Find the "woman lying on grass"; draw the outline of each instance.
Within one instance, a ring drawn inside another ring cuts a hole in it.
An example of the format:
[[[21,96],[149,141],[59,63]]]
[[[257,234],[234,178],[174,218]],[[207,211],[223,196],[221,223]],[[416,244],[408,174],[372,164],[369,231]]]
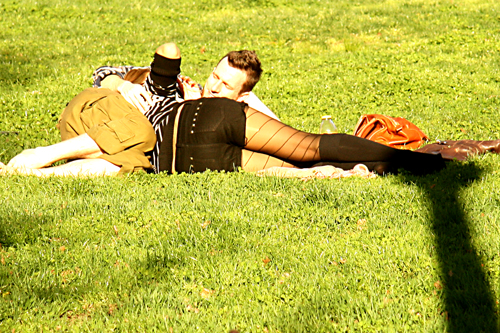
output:
[[[429,173],[444,167],[444,162],[440,155],[435,155],[395,149],[364,139],[344,134],[319,135],[296,130],[238,102],[221,98],[203,98],[178,104],[169,114],[169,120],[161,129],[161,134],[158,158],[159,171],[176,172],[201,172],[208,169],[215,170],[234,171],[241,167],[244,171],[255,171],[275,166],[298,167],[309,167],[318,163],[326,163],[346,170],[351,169],[357,164],[364,164],[371,170],[381,174],[397,171],[400,167],[416,174]],[[113,175],[119,173],[121,167],[106,160],[105,155],[96,143],[93,149],[84,150],[90,138],[82,135],[49,147],[44,147],[26,151],[12,160],[9,167],[3,167],[4,171],[16,170],[19,174],[44,175],[92,175],[96,174]],[[38,168],[53,161],[49,154],[44,154],[44,148],[56,150],[60,159],[85,157],[61,166],[47,168]],[[152,127],[144,131],[152,134],[130,149],[134,149],[138,146],[144,147],[143,154],[152,150],[154,141],[154,131]],[[15,165],[17,159],[30,160],[30,168]]]
[[[441,156],[391,148],[368,140],[345,134],[317,135],[296,130],[236,100],[239,95],[251,90],[260,77],[260,62],[252,51],[232,52],[221,60],[208,80],[202,98],[179,103],[175,101],[175,83],[180,70],[180,53],[156,51],[148,81],[155,93],[152,106],[144,115],[121,95],[108,89],[88,88],[71,101],[63,112],[59,126],[64,141],[51,146],[27,150],[12,159],[7,166],[1,165],[2,172],[41,176],[50,175],[112,175],[140,170],[153,170],[157,172],[202,172],[206,170],[235,171],[240,168],[246,171],[256,171],[277,166],[295,168],[310,167],[319,163],[332,165],[347,170],[358,164],[364,164],[370,170],[380,174],[395,172],[401,168],[416,174],[423,174],[442,169],[445,165]],[[45,168],[55,162],[64,159],[72,160],[69,164]],[[218,93],[221,86],[228,91],[227,97]]]

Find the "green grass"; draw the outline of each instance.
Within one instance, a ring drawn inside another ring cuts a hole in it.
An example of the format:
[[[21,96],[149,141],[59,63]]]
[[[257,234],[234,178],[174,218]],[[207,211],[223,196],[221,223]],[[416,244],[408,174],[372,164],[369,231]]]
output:
[[[119,178],[76,179],[66,178],[0,177],[0,332],[87,331],[229,332],[232,328],[244,332],[498,332],[498,303],[500,299],[500,156],[489,154],[465,163],[453,163],[445,170],[422,178],[406,175],[361,179],[303,181],[260,177],[245,173],[229,174],[209,172],[196,175],[135,175]],[[493,0],[315,1],[253,0],[231,1],[120,1],[60,0],[42,1],[0,1],[0,161],[5,162],[24,149],[58,142],[56,122],[68,100],[90,85],[92,71],[100,65],[149,64],[156,47],[167,40],[177,42],[183,53],[182,72],[203,83],[218,59],[232,49],[256,49],[266,70],[254,92],[285,122],[297,128],[317,132],[322,114],[331,114],[341,132],[352,133],[360,114],[378,113],[410,119],[433,139],[491,139],[500,137],[499,111],[500,89],[500,3]]]

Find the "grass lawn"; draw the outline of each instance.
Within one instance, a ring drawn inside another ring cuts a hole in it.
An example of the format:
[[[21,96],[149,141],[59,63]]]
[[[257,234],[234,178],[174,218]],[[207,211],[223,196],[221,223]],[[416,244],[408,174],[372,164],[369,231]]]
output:
[[[445,170],[422,178],[406,174],[369,179],[318,180],[308,181],[258,177],[249,173],[215,173],[168,175],[134,174],[126,177],[85,179],[0,176],[0,332],[152,332],[340,332],[497,332],[500,294],[500,155],[487,154],[463,163],[450,163]],[[254,91],[284,122],[302,130],[317,132],[322,114],[330,114],[340,131],[351,134],[361,114],[379,113],[409,119],[433,139],[500,139],[500,3],[496,0],[304,0],[178,1],[6,0],[0,2],[0,161],[6,163],[21,150],[58,142],[57,118],[68,101],[91,83],[92,71],[102,65],[148,65],[157,46],[167,41],[176,41],[183,53],[182,72],[203,83],[219,59],[230,50],[246,48],[257,50],[266,72]]]

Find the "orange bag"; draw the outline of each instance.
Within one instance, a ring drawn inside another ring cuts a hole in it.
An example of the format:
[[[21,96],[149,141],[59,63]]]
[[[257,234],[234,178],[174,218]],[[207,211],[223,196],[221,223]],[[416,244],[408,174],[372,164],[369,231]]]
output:
[[[421,131],[417,126],[405,119],[399,117],[395,118],[383,115],[375,114],[369,115],[362,115],[354,131],[354,135],[359,137],[368,139],[394,148],[403,149],[415,149],[423,145],[425,141],[429,140],[428,136]]]

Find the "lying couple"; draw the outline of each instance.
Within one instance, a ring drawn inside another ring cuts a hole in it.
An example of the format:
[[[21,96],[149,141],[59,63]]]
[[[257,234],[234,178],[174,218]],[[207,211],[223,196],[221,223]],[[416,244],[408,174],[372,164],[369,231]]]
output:
[[[429,173],[446,166],[441,156],[391,148],[368,140],[345,134],[317,135],[296,130],[280,122],[274,114],[263,105],[251,91],[260,78],[262,71],[260,62],[254,51],[232,51],[222,58],[211,74],[202,90],[191,80],[180,75],[181,56],[178,47],[171,42],[157,49],[150,67],[139,68],[125,67],[102,67],[94,73],[94,88],[88,88],[74,98],[63,111],[58,125],[63,141],[51,146],[26,150],[12,159],[7,166],[1,165],[3,171],[36,176],[55,175],[113,175],[141,170],[176,172],[202,172],[208,169],[234,171],[240,168],[246,171],[255,171],[277,166],[281,167],[300,168],[326,164],[348,170],[360,163],[379,174],[394,172],[401,168],[417,174]],[[53,167],[46,167],[64,158],[71,162]]]

